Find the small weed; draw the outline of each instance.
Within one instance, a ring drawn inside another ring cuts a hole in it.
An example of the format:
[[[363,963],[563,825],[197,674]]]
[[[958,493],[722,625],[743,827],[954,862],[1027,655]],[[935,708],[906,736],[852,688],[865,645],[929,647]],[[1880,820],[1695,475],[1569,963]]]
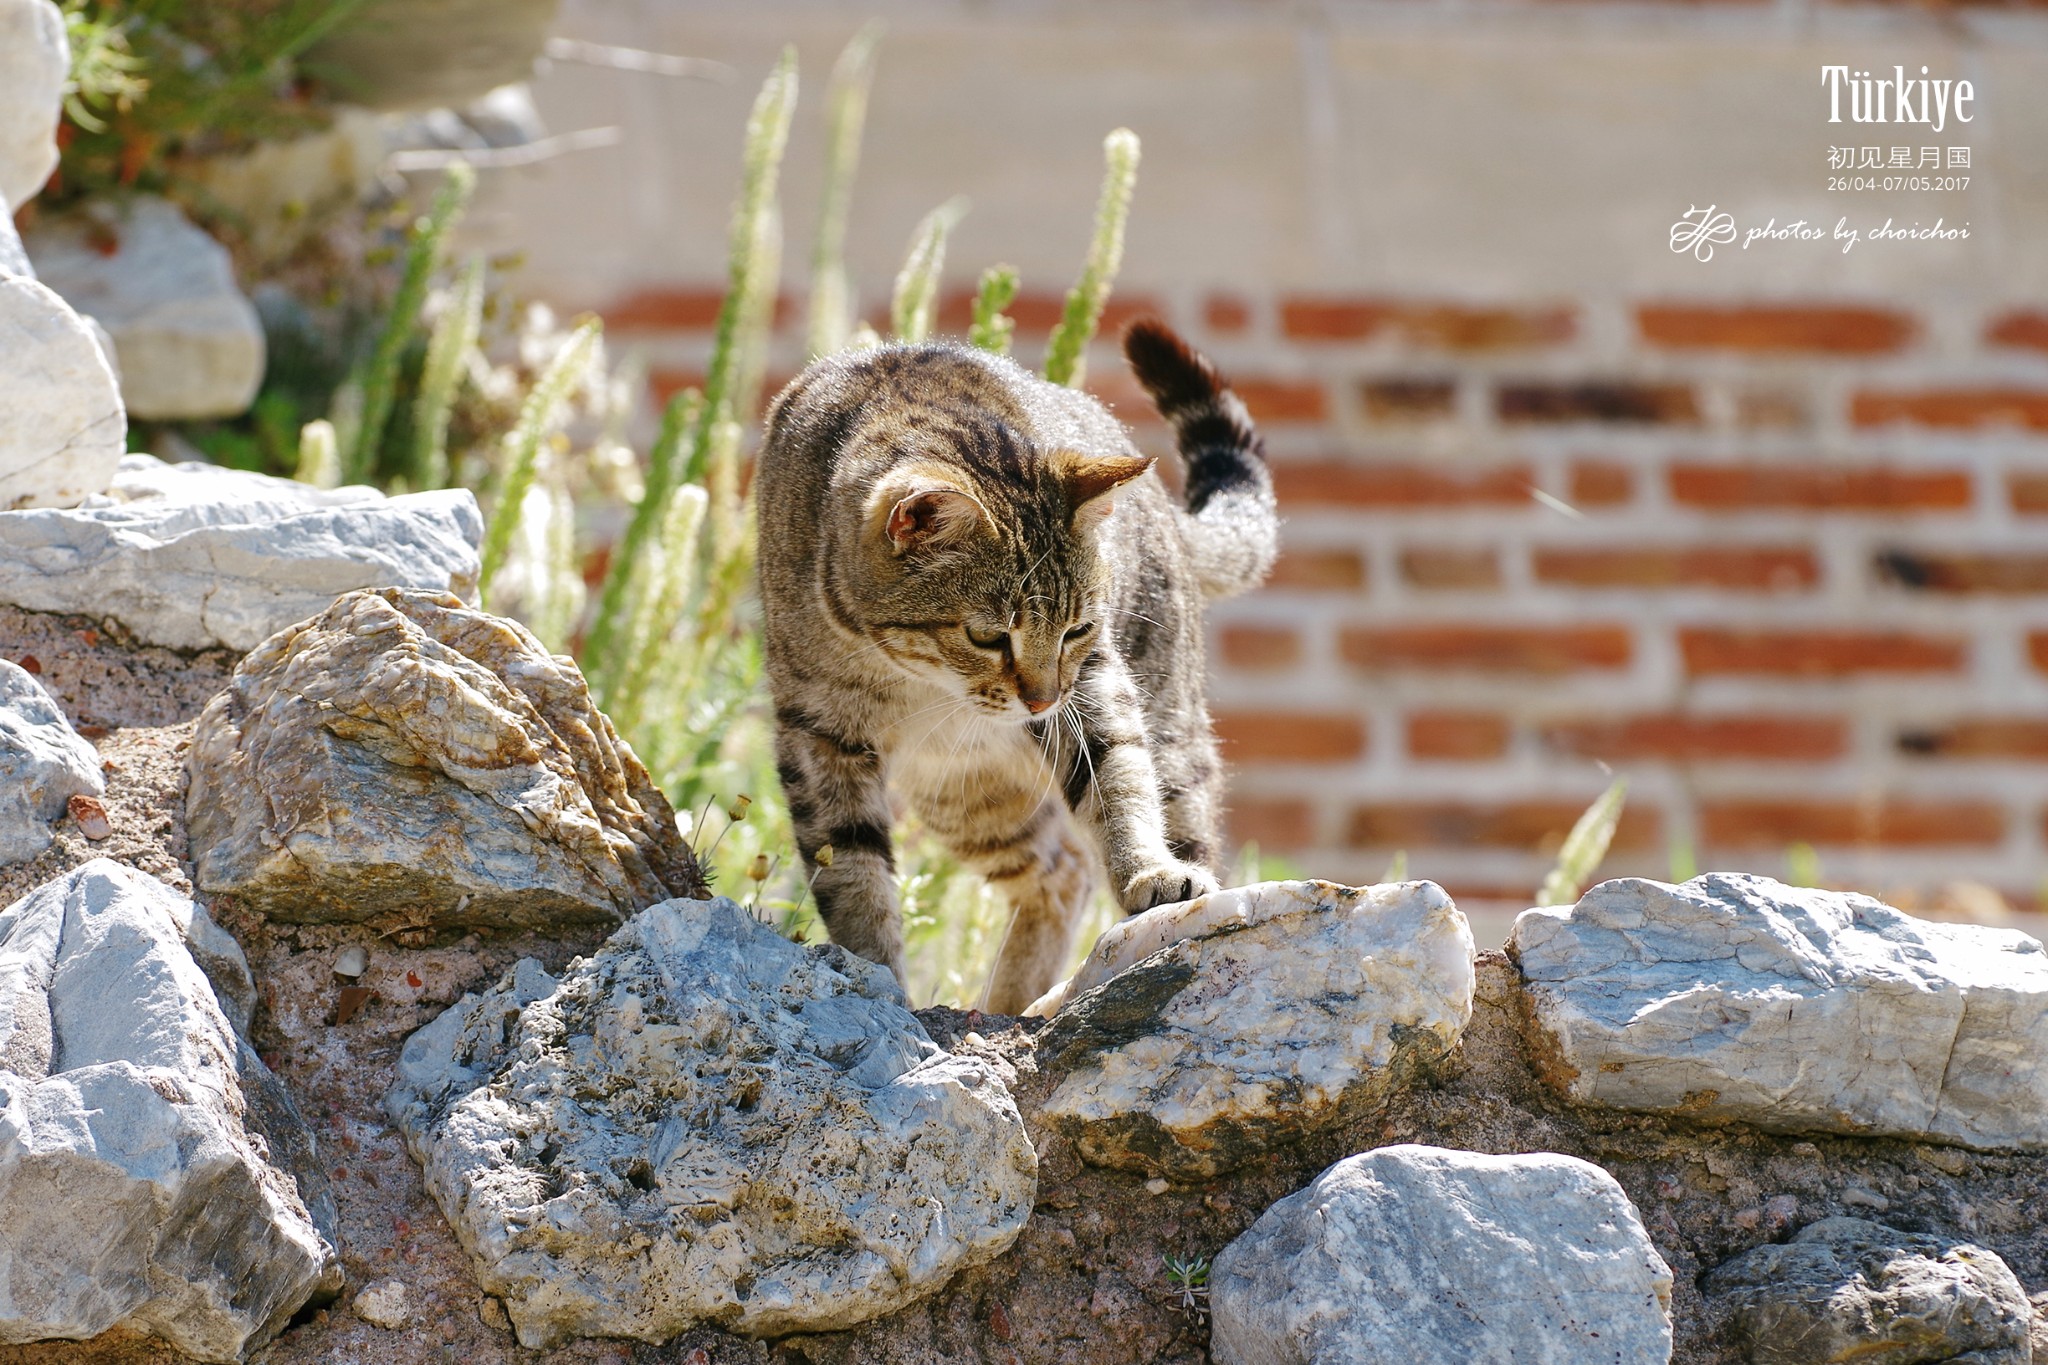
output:
[[[1168,1291],[1176,1297],[1181,1311],[1198,1319],[1206,1319],[1209,1312],[1209,1284],[1210,1262],[1206,1257],[1196,1256],[1184,1258],[1169,1253],[1163,1258]]]

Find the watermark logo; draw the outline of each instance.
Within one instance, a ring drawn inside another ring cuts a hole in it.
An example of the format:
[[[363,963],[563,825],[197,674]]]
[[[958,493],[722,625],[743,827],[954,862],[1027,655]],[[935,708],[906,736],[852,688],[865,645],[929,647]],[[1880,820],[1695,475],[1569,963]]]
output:
[[[1717,206],[1710,205],[1703,209],[1693,205],[1678,222],[1673,224],[1670,233],[1670,248],[1675,253],[1692,255],[1701,262],[1711,261],[1716,247],[1735,242],[1738,234],[1732,214],[1717,211]]]

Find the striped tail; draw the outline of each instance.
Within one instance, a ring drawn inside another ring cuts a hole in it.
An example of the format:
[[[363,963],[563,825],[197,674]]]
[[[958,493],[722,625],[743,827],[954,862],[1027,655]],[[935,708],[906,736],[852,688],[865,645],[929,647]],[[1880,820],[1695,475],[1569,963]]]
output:
[[[1244,406],[1209,362],[1160,321],[1143,318],[1128,328],[1123,341],[1127,361],[1165,419],[1172,425],[1186,468],[1187,509],[1190,515],[1189,547],[1204,594],[1213,598],[1243,592],[1261,583],[1277,554],[1278,526],[1271,477],[1264,459],[1263,443]]]

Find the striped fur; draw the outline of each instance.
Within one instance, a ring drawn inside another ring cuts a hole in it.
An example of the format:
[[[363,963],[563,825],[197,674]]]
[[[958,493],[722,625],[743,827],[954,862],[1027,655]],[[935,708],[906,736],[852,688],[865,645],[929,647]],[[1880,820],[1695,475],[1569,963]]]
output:
[[[1052,984],[1089,897],[1102,876],[1128,913],[1214,888],[1221,769],[1204,702],[1202,597],[1251,586],[1270,562],[1275,534],[1269,481],[1244,409],[1208,366],[1162,327],[1135,327],[1128,344],[1135,369],[1175,424],[1189,469],[1189,506],[1180,506],[1101,404],[985,353],[949,345],[890,346],[817,362],[776,399],[758,469],[760,573],[779,772],[826,926],[839,944],[903,973],[890,833],[896,801],[915,808],[926,828],[1005,893],[1015,913],[986,1005],[1015,1013]]]

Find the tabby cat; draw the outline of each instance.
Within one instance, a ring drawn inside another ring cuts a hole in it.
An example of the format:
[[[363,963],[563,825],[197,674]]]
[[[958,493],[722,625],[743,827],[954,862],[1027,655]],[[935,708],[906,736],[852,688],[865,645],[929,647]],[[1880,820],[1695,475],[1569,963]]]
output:
[[[1014,911],[985,1007],[1015,1014],[1052,985],[1101,871],[1127,914],[1215,890],[1221,768],[1204,701],[1203,599],[1256,586],[1270,566],[1278,539],[1270,477],[1246,409],[1206,362],[1161,323],[1139,322],[1124,338],[1127,360],[1175,432],[1187,471],[1184,509],[1100,402],[982,351],[946,344],[891,345],[822,359],[791,383],[774,402],[758,467],[759,557],[778,769],[820,910],[835,942],[904,974],[891,845],[892,790],[957,857],[1004,892]]]

